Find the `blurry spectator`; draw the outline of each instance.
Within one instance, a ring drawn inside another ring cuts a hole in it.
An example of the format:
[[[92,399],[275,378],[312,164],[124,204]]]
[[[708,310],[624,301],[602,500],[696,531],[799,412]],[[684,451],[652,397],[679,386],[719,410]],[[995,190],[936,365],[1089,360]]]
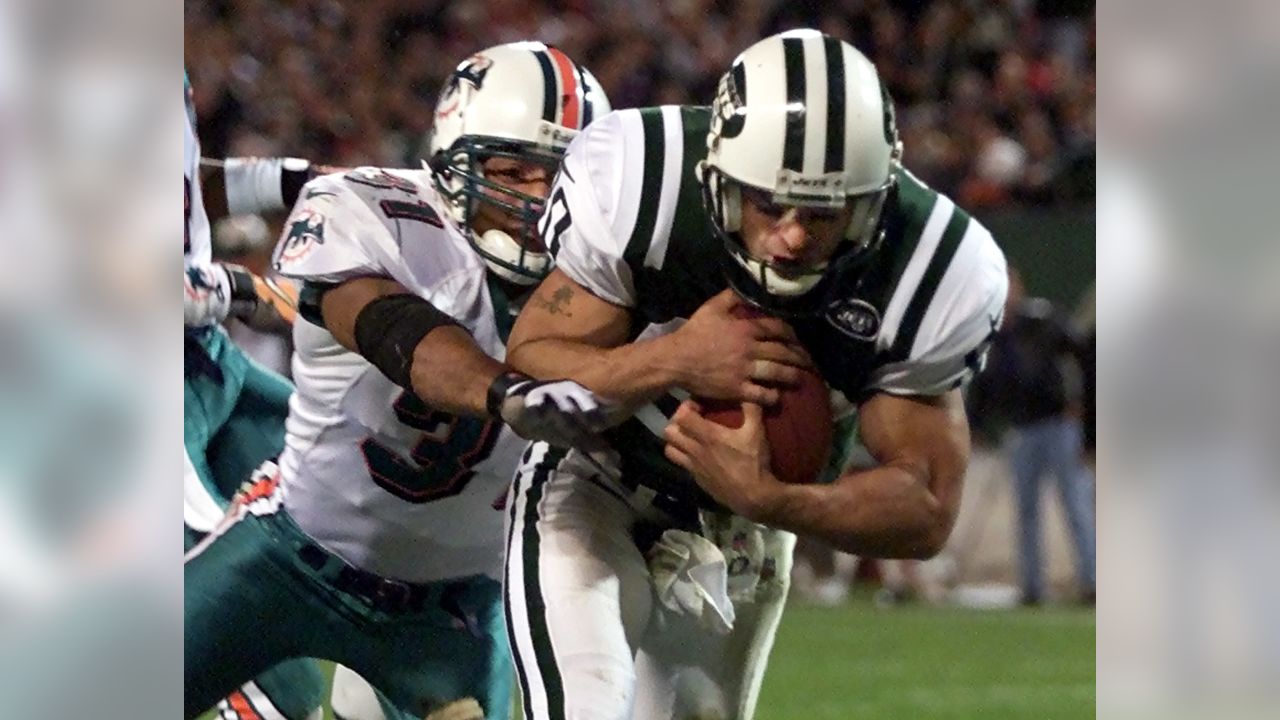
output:
[[[961,186],[959,202],[966,207],[981,208],[1007,203],[1013,196],[1020,185],[1027,166],[1027,152],[1019,143],[1002,130],[992,117],[984,114],[974,114],[971,123],[971,146],[975,155],[973,171]]]
[[[261,147],[259,154],[322,158],[337,165],[415,165],[437,91],[452,68],[442,61],[503,41],[528,38],[558,45],[575,57],[587,57],[617,108],[709,100],[718,70],[736,53],[769,32],[810,25],[853,42],[874,60],[898,107],[900,119],[917,118],[907,146],[909,166],[925,181],[973,206],[1092,201],[1095,48],[1093,3],[1086,0],[826,0],[675,0],[665,3],[571,0],[297,0],[282,4],[251,0],[223,0],[186,7],[186,62],[194,81],[206,153],[221,158],[246,141]]]
[[[1097,336],[1096,313],[1096,285],[1091,286],[1077,308],[1073,320],[1077,332],[1082,341],[1083,374],[1082,379],[1083,445],[1091,464],[1096,450],[1096,350]]]
[[[971,409],[979,419],[978,425],[989,427],[993,420],[1003,420],[1011,425],[1008,436],[1019,526],[1019,546],[1022,598],[1025,604],[1039,604],[1046,596],[1041,552],[1042,519],[1040,505],[1042,481],[1048,473],[1055,478],[1076,553],[1079,589],[1085,602],[1093,602],[1096,586],[1095,532],[1091,473],[1084,463],[1080,414],[1080,381],[1084,367],[1082,347],[1070,325],[1045,299],[1027,298],[1018,272],[1010,267],[1010,283],[1004,325],[995,336],[985,371],[976,378],[970,390]]]

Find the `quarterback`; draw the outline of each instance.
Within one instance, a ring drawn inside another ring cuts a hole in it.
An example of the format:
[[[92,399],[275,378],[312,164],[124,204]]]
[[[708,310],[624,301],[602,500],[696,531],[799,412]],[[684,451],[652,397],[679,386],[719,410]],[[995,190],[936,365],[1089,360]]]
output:
[[[222,525],[188,555],[185,567],[185,716],[195,717],[237,684],[286,658],[306,656],[334,659],[362,675],[407,717],[507,720],[512,672],[501,611],[502,514],[498,507],[528,438],[562,445],[589,444],[606,421],[606,405],[574,381],[533,381],[503,365],[504,343],[519,302],[550,266],[533,226],[567,142],[609,107],[590,74],[558,50],[539,43],[513,43],[480,52],[458,65],[441,95],[433,126],[428,167],[420,171],[362,168],[308,182],[286,223],[274,260],[276,272],[301,283],[293,365],[297,390],[291,401],[284,452],[253,475]]]
[[[511,639],[527,717],[614,720],[682,717],[751,718],[786,593],[795,532],[809,534],[850,553],[888,557],[926,557],[942,548],[956,515],[970,441],[958,389],[980,367],[1006,295],[1005,260],[988,232],[971,216],[903,170],[892,104],[873,66],[855,47],[815,31],[801,29],[764,39],[743,52],[721,79],[713,107],[665,107],[616,111],[575,138],[549,198],[541,229],[557,265],[522,312],[508,344],[508,362],[532,375],[570,378],[635,410],[631,418],[608,432],[613,451],[563,450],[536,444],[518,471],[512,497],[506,583]],[[841,473],[829,483],[785,484],[772,475],[761,414],[806,367],[816,368],[833,392],[858,406],[858,434],[874,465]],[[743,402],[745,423],[734,431],[703,418],[691,396]],[[769,315],[742,318],[734,310],[745,303]]]

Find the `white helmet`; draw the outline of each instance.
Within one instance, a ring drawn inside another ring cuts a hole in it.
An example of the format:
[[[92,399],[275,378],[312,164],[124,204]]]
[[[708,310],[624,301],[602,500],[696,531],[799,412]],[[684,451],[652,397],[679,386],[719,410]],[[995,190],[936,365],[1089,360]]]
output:
[[[879,222],[885,198],[896,182],[901,151],[892,103],[873,64],[852,45],[814,30],[793,30],[761,40],[740,54],[720,81],[714,104],[706,159],[700,166],[704,200],[713,223],[729,252],[724,265],[731,286],[748,301],[780,314],[802,314],[817,311],[825,297],[818,284],[857,257],[866,257],[883,235]],[[799,271],[781,271],[748,254],[740,236],[743,187],[763,193],[773,203],[789,206],[852,207],[852,216],[843,244],[831,261]]]
[[[570,140],[591,121],[610,111],[610,104],[595,78],[561,51],[538,42],[519,42],[496,46],[473,55],[455,68],[440,95],[429,142],[428,166],[433,170],[436,186],[449,205],[452,219],[497,276],[524,285],[536,283],[550,271],[551,258],[537,237],[536,223],[545,199],[508,189],[484,177],[482,162],[494,156],[545,162],[554,173]],[[519,239],[495,228],[478,237],[470,225],[479,202],[492,203],[521,220],[522,231]]]

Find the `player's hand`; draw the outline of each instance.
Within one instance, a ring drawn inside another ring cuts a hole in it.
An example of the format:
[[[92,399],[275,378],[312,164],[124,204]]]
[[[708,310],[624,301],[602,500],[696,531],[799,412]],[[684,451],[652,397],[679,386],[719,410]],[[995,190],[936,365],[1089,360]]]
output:
[[[489,390],[488,407],[490,414],[500,418],[520,436],[532,441],[545,441],[556,446],[593,450],[601,448],[606,444],[598,434],[616,422],[613,404],[601,398],[578,383],[568,380],[535,380],[516,373],[506,373],[495,379]]]
[[[231,264],[223,264],[230,280],[231,298],[230,314],[251,327],[259,330],[280,331],[288,330],[296,318],[297,308],[297,291],[291,283],[258,276],[242,266]]]
[[[664,431],[666,443],[664,454],[672,462],[690,472],[698,484],[716,500],[737,514],[757,522],[766,514],[772,493],[781,483],[771,472],[770,453],[763,422],[763,408],[757,403],[743,403],[743,424],[735,429],[718,424],[702,416],[702,409],[695,401],[687,400],[681,404]]]
[[[740,317],[742,302],[731,289],[727,289],[703,304],[672,337],[683,388],[698,396],[773,405],[779,398],[778,386],[789,386],[798,382],[800,369],[811,367],[811,360],[786,322],[776,317]]]

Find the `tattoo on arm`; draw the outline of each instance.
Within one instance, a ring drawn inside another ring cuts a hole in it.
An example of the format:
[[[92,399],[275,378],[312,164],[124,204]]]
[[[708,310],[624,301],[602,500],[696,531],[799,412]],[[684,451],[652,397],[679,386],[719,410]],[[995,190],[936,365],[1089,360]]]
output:
[[[565,285],[553,291],[549,299],[540,294],[536,295],[531,299],[534,305],[554,315],[561,315],[572,318],[572,312],[569,311],[568,307],[574,296],[574,289]]]

